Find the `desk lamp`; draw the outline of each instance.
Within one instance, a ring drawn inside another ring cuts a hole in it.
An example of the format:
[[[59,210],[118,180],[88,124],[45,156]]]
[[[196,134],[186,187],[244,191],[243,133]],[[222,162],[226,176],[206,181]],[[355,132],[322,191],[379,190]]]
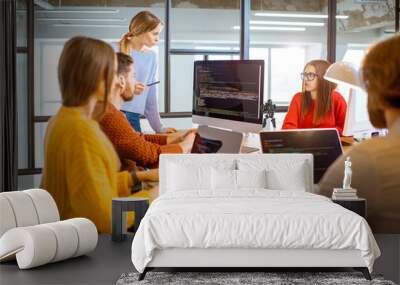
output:
[[[359,73],[356,67],[352,63],[346,62],[336,62],[329,67],[324,75],[324,79],[334,83],[347,86],[350,90],[348,105],[343,133],[343,136],[353,136],[353,127],[355,123],[355,119],[356,99],[354,90],[357,89],[363,90],[363,87]]]

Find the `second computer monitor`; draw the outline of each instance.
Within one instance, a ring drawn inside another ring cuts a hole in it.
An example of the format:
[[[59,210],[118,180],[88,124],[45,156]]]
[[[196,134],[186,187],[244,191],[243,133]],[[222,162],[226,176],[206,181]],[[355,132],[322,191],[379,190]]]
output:
[[[354,136],[355,139],[369,138],[376,133],[380,131],[373,127],[370,121],[368,111],[367,104],[368,96],[366,92],[358,89],[350,89],[349,96],[347,103],[346,117],[343,132],[343,136]]]
[[[262,129],[263,109],[264,61],[260,60],[222,60],[220,61],[195,61],[194,67],[193,108],[193,122],[199,124],[223,128],[241,132],[257,132]]]

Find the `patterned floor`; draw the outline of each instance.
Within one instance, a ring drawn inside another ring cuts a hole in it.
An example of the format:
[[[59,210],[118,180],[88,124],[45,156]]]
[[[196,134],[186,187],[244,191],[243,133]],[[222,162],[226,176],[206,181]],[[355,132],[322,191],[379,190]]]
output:
[[[148,272],[144,280],[138,281],[139,273],[133,273],[123,274],[117,282],[117,285],[129,285],[138,284],[142,285],[149,284],[155,284],[159,285],[168,284],[176,285],[191,284],[199,284],[228,285],[236,284],[241,285],[245,284],[290,285],[304,284],[345,285],[349,284],[388,285],[396,285],[391,281],[384,280],[382,276],[376,276],[372,275],[373,281],[366,280],[360,272]]]

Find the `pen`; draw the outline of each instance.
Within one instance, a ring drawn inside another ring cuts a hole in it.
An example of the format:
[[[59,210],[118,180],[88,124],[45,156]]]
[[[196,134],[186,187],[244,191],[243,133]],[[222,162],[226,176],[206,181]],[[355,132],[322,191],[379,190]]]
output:
[[[156,81],[151,83],[146,84],[146,86],[149,86],[147,87],[158,84],[159,82],[160,84],[160,81]]]

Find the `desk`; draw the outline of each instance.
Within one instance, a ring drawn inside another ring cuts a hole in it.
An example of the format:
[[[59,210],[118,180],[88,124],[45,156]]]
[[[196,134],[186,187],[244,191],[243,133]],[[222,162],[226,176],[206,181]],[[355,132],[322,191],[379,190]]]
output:
[[[349,150],[355,142],[353,137],[340,137],[340,140],[342,144],[343,152],[345,153],[349,151]]]
[[[135,270],[131,261],[131,250],[132,236],[128,237],[124,242],[111,242],[111,235],[99,235],[98,245],[94,251],[87,255],[50,264],[27,270],[19,270],[16,261],[8,262],[0,264],[0,284],[55,284],[115,284],[122,273],[131,272]]]
[[[352,146],[355,142],[353,137],[342,137],[344,136],[340,137],[340,140],[343,146]]]

